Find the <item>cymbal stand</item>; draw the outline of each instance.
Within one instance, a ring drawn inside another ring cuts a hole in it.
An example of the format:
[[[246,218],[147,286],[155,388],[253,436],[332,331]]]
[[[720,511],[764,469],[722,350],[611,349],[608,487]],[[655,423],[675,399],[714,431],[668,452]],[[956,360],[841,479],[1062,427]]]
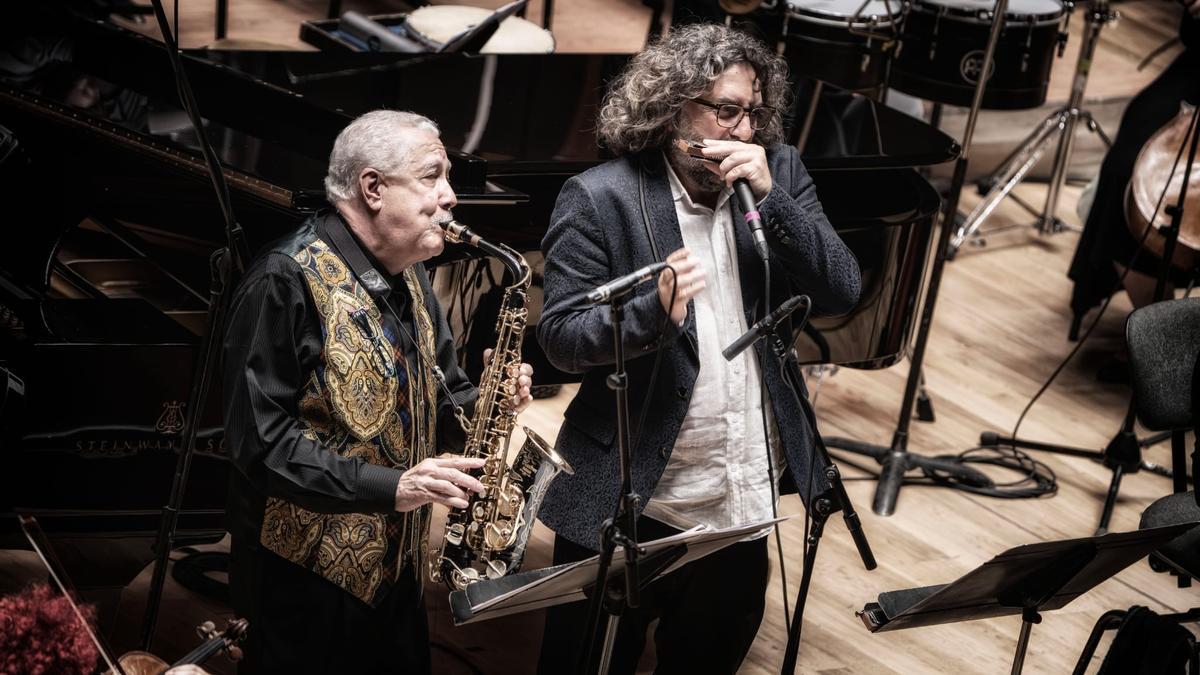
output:
[[[1108,0],[1095,0],[1086,11],[1086,21],[1069,99],[1065,105],[1050,113],[980,185],[989,188],[984,198],[964,219],[949,244],[949,254],[952,259],[965,242],[981,235],[980,228],[1004,198],[1009,197],[1038,218],[1034,224],[1040,234],[1053,234],[1069,228],[1056,214],[1058,200],[1065,181],[1078,123],[1081,119],[1088,130],[1099,135],[1106,147],[1111,147],[1111,141],[1090,112],[1082,107],[1084,92],[1101,30],[1106,24],[1119,18],[1119,14],[1109,8]],[[1045,204],[1041,214],[1011,192],[1038,163],[1056,137],[1057,143]],[[1066,43],[1060,42],[1060,54]]]
[[[1142,458],[1141,449],[1164,439],[1161,434],[1139,440],[1134,429],[1135,405],[1131,394],[1130,400],[1121,428],[1102,451],[1030,441],[1014,437],[1002,437],[992,432],[982,432],[980,446],[1007,446],[1087,458],[1101,462],[1113,472],[1096,533],[1101,536],[1107,532],[1113,510],[1123,476],[1143,470],[1174,479],[1177,492],[1186,488],[1186,477],[1163,467],[1147,462]],[[1191,171],[1196,168],[1195,159],[1200,132],[1197,128],[1197,117],[1195,112],[1184,143],[1189,145],[1187,161],[1183,168],[1183,180],[1176,203],[1166,206],[1164,212],[1171,217],[1170,224],[1163,228],[1164,250],[1153,297],[1154,303],[1165,299],[1169,270],[1179,234]],[[1183,447],[1173,447],[1173,452],[1182,457]]]
[[[970,149],[987,79],[980,77],[977,82],[962,142],[960,155],[956,161],[949,196],[943,206],[938,239],[935,245],[935,256],[915,344],[910,359],[910,367],[896,429],[890,446],[876,445],[850,439],[830,437],[825,439],[826,446],[871,456],[882,465],[873,502],[873,511],[882,516],[892,515],[906,471],[916,468],[954,477],[957,481],[980,486],[989,486],[993,483],[986,475],[957,461],[927,457],[908,452],[909,428],[922,377],[922,368],[941,280],[949,248],[948,243],[965,177]],[[992,14],[993,22],[980,72],[990,72],[1009,0],[996,0]]]

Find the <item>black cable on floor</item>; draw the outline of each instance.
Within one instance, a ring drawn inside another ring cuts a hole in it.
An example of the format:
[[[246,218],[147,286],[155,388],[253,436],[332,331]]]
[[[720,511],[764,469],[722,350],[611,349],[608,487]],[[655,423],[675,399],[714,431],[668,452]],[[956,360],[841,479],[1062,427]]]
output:
[[[1005,469],[1021,475],[1018,479],[1006,482],[996,483],[989,487],[979,487],[963,483],[953,477],[930,470],[923,470],[923,475],[904,478],[903,485],[918,486],[923,485],[950,488],[990,497],[1010,499],[1037,498],[1058,492],[1056,474],[1049,466],[1035,459],[1031,455],[1015,449],[978,446],[954,455],[940,455],[935,458],[966,464],[981,464]],[[860,464],[838,456],[837,462],[865,472],[865,476],[843,478],[843,481],[868,480],[878,480],[878,473]]]
[[[977,446],[955,455],[943,455],[936,458],[954,461],[963,464],[980,464],[1005,469],[1022,475],[1020,479],[996,484],[990,487],[980,487],[962,483],[954,477],[929,470],[924,471],[929,483],[990,497],[1010,499],[1037,498],[1057,493],[1057,482],[1055,473],[1048,465],[1035,459],[1030,455],[1014,448],[1001,448]]]

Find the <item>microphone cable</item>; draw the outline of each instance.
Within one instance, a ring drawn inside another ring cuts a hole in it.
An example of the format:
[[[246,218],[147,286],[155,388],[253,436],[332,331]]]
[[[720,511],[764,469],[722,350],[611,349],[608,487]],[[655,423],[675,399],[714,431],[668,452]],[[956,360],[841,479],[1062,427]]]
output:
[[[1126,278],[1133,269],[1134,265],[1144,250],[1144,245],[1149,235],[1155,228],[1153,223],[1158,216],[1166,197],[1170,181],[1166,181],[1157,201],[1155,208],[1144,229],[1133,254],[1096,315],[1074,347],[1060,362],[1025,406],[1012,430],[1011,437],[1016,438],[1019,430],[1030,410],[1063,371],[1068,363],[1074,358],[1097,327],[1110,305],[1115,294],[1120,291]],[[1173,161],[1170,176],[1174,176],[1187,144],[1197,132],[1197,115],[1194,110],[1188,132],[1180,146]],[[1171,262],[1163,260],[1162,264],[1168,266],[1168,275]],[[1187,291],[1188,296],[1192,288],[1189,284]]]

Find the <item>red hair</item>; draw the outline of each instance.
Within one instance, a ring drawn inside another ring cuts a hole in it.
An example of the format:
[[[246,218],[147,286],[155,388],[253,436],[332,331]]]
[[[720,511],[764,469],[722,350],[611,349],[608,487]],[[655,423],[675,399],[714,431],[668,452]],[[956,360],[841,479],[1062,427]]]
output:
[[[98,651],[66,598],[54,592],[45,583],[31,586],[19,594],[0,598],[0,675],[85,675],[94,671],[97,663]],[[90,605],[81,605],[79,609],[89,624],[94,624],[95,609]]]

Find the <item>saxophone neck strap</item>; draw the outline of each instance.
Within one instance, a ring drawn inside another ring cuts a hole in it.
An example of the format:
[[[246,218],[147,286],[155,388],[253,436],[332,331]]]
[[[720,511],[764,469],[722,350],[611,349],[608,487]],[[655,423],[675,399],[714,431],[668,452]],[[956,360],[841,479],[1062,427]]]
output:
[[[392,289],[391,285],[385,275],[379,271],[378,265],[374,263],[352,232],[344,217],[337,210],[333,210],[318,221],[316,232],[319,237],[334,248],[362,285],[376,300],[386,300]]]

